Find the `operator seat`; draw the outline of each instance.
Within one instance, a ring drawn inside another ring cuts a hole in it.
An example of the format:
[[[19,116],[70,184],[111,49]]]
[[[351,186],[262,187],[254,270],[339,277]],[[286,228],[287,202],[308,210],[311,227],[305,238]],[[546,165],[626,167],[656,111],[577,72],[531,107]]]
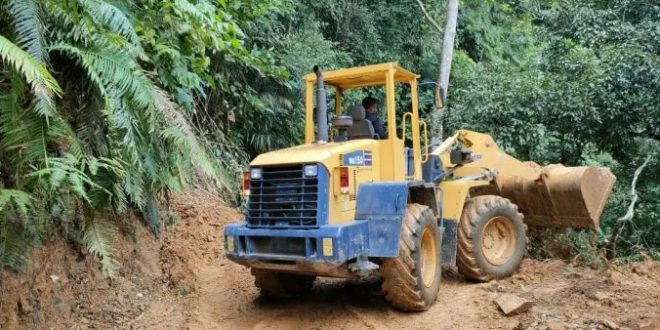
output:
[[[375,131],[371,122],[366,119],[366,113],[365,108],[361,105],[355,105],[348,108],[348,114],[352,117],[353,121],[353,125],[349,127],[347,133],[349,140],[356,139],[362,139],[367,138],[371,139],[376,136]]]

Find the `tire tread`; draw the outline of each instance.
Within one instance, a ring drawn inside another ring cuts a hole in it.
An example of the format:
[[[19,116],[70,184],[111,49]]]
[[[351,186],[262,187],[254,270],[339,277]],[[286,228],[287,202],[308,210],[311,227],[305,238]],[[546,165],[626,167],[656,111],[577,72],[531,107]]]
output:
[[[422,293],[418,288],[420,284],[414,274],[415,266],[413,255],[419,252],[414,242],[421,239],[418,235],[420,225],[419,221],[424,217],[433,217],[431,210],[426,206],[415,204],[408,204],[408,211],[405,216],[403,222],[400,240],[399,256],[396,258],[385,259],[380,269],[380,273],[383,280],[382,287],[387,301],[396,308],[406,311],[422,311],[426,310],[430,307],[430,303],[425,303]]]
[[[472,198],[465,203],[464,210],[458,228],[457,261],[457,265],[460,272],[469,279],[481,282],[487,282],[497,277],[489,273],[479,265],[478,259],[474,257],[475,249],[473,239],[480,221],[484,221],[482,216],[494,208],[509,208],[515,211],[522,221],[523,215],[518,212],[518,207],[508,199],[493,195],[485,195]],[[527,226],[523,224],[525,232]]]

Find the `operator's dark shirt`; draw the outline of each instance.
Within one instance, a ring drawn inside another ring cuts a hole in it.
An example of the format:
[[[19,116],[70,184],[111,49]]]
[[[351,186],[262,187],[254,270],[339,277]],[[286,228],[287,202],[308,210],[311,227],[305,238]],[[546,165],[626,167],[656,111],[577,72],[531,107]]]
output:
[[[387,131],[385,127],[384,122],[377,114],[378,113],[374,114],[367,112],[366,115],[366,119],[370,121],[371,122],[374,129],[375,133],[379,135],[380,139],[387,139]]]

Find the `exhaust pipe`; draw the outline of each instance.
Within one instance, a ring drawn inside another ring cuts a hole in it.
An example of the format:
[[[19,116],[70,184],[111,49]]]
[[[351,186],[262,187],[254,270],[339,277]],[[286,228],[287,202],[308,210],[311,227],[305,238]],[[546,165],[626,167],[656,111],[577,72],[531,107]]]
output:
[[[316,143],[327,143],[328,139],[327,107],[326,100],[326,94],[325,90],[324,83],[323,73],[319,65],[315,65],[313,70],[316,75],[317,79],[317,91],[316,89],[317,105],[316,119],[317,125],[317,134]]]

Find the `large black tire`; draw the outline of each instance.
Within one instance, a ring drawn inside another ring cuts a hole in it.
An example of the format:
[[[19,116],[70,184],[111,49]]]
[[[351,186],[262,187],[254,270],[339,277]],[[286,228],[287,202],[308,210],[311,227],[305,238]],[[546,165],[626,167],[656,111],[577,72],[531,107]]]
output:
[[[406,216],[403,221],[399,245],[399,257],[385,259],[380,268],[380,274],[383,279],[382,287],[386,300],[395,308],[405,311],[425,311],[436,301],[440,285],[441,275],[441,245],[440,235],[437,223],[430,208],[419,204],[408,204]]]
[[[526,237],[526,226],[523,221],[523,215],[518,212],[518,207],[507,199],[497,196],[486,195],[474,197],[467,202],[464,207],[458,231],[457,265],[460,272],[468,279],[480,282],[486,282],[496,278],[503,278],[509,276],[519,268],[525,251]]]
[[[300,296],[309,293],[313,286],[316,276],[293,274],[285,273],[269,270],[258,269],[252,268],[251,272],[255,279],[255,284],[260,290],[262,296],[269,298],[287,298]]]

